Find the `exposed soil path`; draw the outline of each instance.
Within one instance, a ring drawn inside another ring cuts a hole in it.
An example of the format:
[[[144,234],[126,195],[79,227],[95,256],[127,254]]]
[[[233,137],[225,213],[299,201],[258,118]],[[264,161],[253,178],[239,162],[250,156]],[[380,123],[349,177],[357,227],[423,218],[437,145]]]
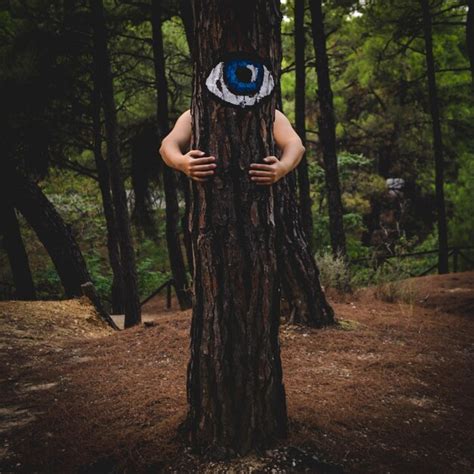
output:
[[[404,302],[387,303],[376,298],[373,288],[333,300],[340,326],[321,330],[281,325],[281,347],[291,435],[281,446],[267,452],[228,462],[205,460],[188,452],[176,430],[186,414],[186,366],[189,354],[190,311],[164,310],[164,301],[156,298],[145,309],[156,318],[154,324],[116,332],[105,327],[84,301],[20,303],[12,302],[0,303],[0,454],[0,472],[197,472],[346,472],[350,473],[473,472],[474,353],[474,272],[428,277],[405,281]]]

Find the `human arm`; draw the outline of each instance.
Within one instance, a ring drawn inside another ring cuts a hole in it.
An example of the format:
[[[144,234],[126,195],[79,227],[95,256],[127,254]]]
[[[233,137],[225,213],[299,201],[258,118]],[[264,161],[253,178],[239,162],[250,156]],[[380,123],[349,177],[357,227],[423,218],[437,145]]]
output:
[[[270,185],[276,182],[298,166],[304,154],[305,149],[300,138],[285,115],[281,112],[275,109],[275,119],[273,129],[275,143],[282,152],[280,160],[275,156],[269,156],[264,158],[264,163],[251,163],[249,173],[251,180],[257,184],[264,185]]]
[[[198,150],[192,150],[188,151],[190,144],[192,132],[191,117],[190,111],[188,110],[179,117],[170,133],[162,140],[159,152],[166,165],[182,172],[194,180],[203,182],[215,173],[215,156],[205,157],[205,152]]]

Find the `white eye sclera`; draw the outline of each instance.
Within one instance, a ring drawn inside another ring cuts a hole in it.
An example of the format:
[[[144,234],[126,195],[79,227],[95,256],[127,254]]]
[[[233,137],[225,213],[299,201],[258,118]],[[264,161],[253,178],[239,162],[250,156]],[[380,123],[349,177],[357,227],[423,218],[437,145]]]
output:
[[[220,99],[230,104],[242,107],[249,107],[255,105],[265,97],[269,96],[274,88],[274,80],[271,73],[266,66],[257,60],[238,58],[220,62],[212,69],[206,80],[206,86],[210,92]]]

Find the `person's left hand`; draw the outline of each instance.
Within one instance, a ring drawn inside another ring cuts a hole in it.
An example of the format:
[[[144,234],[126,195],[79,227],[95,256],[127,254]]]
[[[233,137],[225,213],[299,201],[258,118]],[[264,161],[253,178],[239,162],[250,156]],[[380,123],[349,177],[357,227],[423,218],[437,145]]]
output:
[[[251,163],[249,173],[252,181],[256,184],[261,185],[272,185],[280,179],[286,174],[286,169],[281,163],[276,156],[269,156],[264,158],[265,164],[257,163]]]

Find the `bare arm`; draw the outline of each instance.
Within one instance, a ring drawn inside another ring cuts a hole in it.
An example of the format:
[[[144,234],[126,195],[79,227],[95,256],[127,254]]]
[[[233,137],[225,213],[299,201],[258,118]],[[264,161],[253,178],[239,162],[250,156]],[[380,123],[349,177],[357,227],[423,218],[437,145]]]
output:
[[[273,128],[275,143],[282,152],[282,155],[280,160],[274,156],[263,158],[266,164],[252,163],[249,172],[251,178],[256,184],[271,185],[293,170],[299,163],[304,155],[305,149],[300,138],[285,115],[281,112],[275,109],[275,119]]]
[[[163,139],[159,151],[162,158],[167,165],[184,173],[188,176],[197,181],[206,181],[210,175],[214,175],[215,161],[215,157],[204,157],[205,153],[199,150],[189,150],[192,131],[190,110],[188,110],[179,117],[170,133]]]

